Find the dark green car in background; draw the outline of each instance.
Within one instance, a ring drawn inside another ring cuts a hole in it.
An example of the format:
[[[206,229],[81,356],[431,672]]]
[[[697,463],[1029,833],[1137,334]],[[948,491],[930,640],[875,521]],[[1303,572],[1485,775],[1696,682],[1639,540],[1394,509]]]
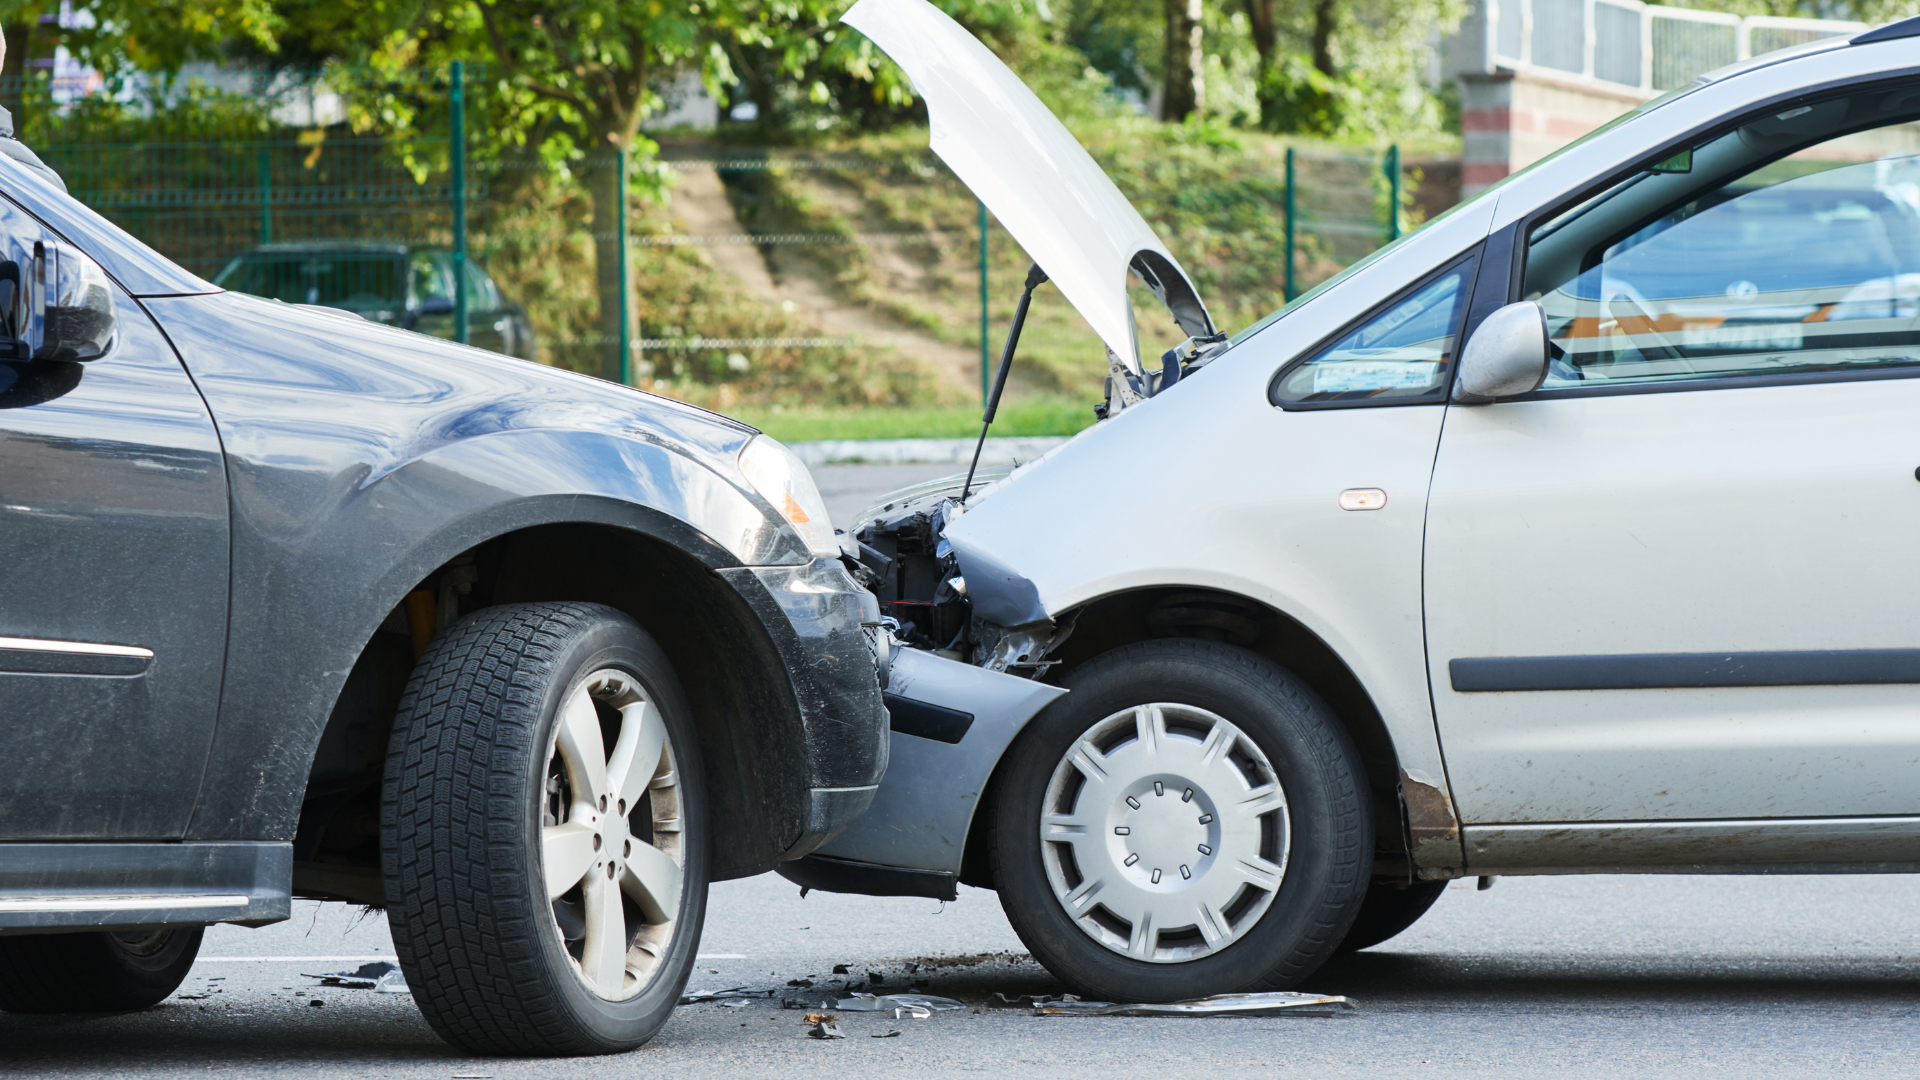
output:
[[[366,319],[446,339],[455,339],[455,255],[449,251],[413,248],[403,244],[362,241],[311,241],[263,245],[235,256],[213,280],[223,288],[292,303],[313,304],[350,311]],[[469,345],[528,360],[536,359],[536,334],[523,308],[507,300],[487,272],[471,259],[464,260]]]

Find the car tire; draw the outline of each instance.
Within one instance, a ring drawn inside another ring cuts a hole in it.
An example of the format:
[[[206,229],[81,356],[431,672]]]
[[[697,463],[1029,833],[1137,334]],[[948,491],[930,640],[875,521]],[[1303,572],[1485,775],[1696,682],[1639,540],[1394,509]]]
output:
[[[1363,950],[1391,939],[1412,926],[1435,904],[1450,883],[1446,881],[1404,883],[1377,881],[1371,884],[1353,924],[1336,952],[1343,954]]]
[[[1078,667],[1062,681],[1070,691],[1035,718],[1010,750],[990,818],[989,850],[996,887],[1010,922],[1037,960],[1083,998],[1128,1002],[1165,1002],[1225,993],[1292,988],[1334,954],[1360,906],[1371,870],[1371,807],[1357,752],[1330,709],[1306,684],[1274,662],[1238,647],[1200,640],[1166,639],[1122,647]]]
[[[148,1008],[170,996],[185,979],[199,951],[204,930],[198,927],[184,929],[70,933],[0,937],[0,1010],[18,1013],[50,1013],[127,1011]]]
[[[685,695],[662,649],[633,619],[607,606],[572,602],[505,605],[476,611],[433,640],[410,677],[396,717],[382,791],[381,846],[388,915],[401,967],[421,1011],[444,1040],[473,1053],[579,1055],[627,1051],[652,1037],[670,1016],[694,964],[707,894],[709,839],[698,743]]]

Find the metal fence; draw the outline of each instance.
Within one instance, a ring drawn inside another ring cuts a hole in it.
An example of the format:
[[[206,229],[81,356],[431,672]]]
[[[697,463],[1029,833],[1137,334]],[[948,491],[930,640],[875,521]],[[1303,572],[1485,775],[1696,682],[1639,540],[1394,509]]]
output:
[[[484,80],[458,66],[438,71],[326,72],[304,77],[211,71],[169,82],[0,86],[22,120],[23,136],[67,181],[74,195],[185,267],[235,289],[351,308],[365,315],[626,382],[733,378],[741,372],[864,350],[973,349],[983,384],[1025,258],[969,192],[925,149],[837,153],[731,146],[710,137],[672,144],[632,186],[655,184],[675,192],[664,207],[639,198],[611,231],[594,223],[584,191],[605,171],[635,172],[623,155],[605,152],[557,162],[502,150],[480,122]],[[1256,306],[1293,296],[1363,256],[1407,227],[1407,170],[1394,147],[1379,155],[1288,149],[1283,162],[1247,165],[1248,179],[1220,204],[1238,223],[1201,221],[1215,248],[1190,254],[1177,234],[1167,240],[1201,277],[1220,264],[1210,299]],[[882,313],[851,328],[796,312],[750,280],[756,274],[811,277],[817,293]],[[617,256],[617,284],[603,283],[596,254]],[[518,307],[529,311],[527,334],[503,330]],[[383,129],[381,117],[407,116],[403,134]],[[865,201],[865,210],[835,209],[834,200]],[[619,305],[618,318],[601,318],[602,301]],[[898,300],[913,292],[928,312]],[[464,272],[469,256],[486,274]]]
[[[1716,12],[1644,4],[1635,0],[1487,0],[1484,19],[1485,54],[1497,65],[1519,71],[1534,70],[1653,93],[1676,88],[1711,70],[1781,48],[1864,31],[1866,24],[1848,21],[1755,16],[1745,18]]]

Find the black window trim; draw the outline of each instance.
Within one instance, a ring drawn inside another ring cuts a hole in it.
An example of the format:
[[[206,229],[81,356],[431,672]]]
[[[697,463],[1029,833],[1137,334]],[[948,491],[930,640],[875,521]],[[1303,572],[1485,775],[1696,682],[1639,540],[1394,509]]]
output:
[[[1502,231],[1513,248],[1512,270],[1504,292],[1505,303],[1517,302],[1525,282],[1525,264],[1531,248],[1526,239],[1535,228],[1597,196],[1678,152],[1722,135],[1759,116],[1787,105],[1813,103],[1870,91],[1877,85],[1913,84],[1920,79],[1920,65],[1893,75],[1885,72],[1831,82],[1812,90],[1798,90],[1763,99],[1742,110],[1734,119],[1715,119],[1639,157],[1629,166],[1605,174],[1604,178],[1513,223]],[[1834,371],[1725,376],[1668,382],[1605,384],[1539,389],[1497,401],[1501,403],[1585,397],[1688,392],[1920,377],[1920,363],[1909,366]],[[1486,315],[1479,310],[1467,331],[1469,335]],[[1828,137],[1837,138],[1873,128],[1868,125]],[[1782,159],[1795,151],[1789,151],[1768,162]],[[1455,379],[1460,365],[1455,363]]]
[[[1279,368],[1270,379],[1267,393],[1269,404],[1288,412],[1322,411],[1338,409],[1422,406],[1443,406],[1448,403],[1460,352],[1463,347],[1487,243],[1483,240],[1422,277],[1315,342]],[[1431,285],[1438,279],[1472,262],[1464,285],[1453,359],[1443,384],[1418,397],[1310,402],[1283,401],[1278,399],[1278,391],[1283,379],[1297,368],[1316,359],[1343,337],[1356,331],[1368,322]]]

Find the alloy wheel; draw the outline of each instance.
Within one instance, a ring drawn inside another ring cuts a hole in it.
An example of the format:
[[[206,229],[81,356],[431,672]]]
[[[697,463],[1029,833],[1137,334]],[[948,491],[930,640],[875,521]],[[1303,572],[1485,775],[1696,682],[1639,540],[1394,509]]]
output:
[[[1054,770],[1043,802],[1040,828],[1042,860],[1053,892],[1077,927],[1103,946],[1137,960],[1160,963],[1186,962],[1221,951],[1250,931],[1271,904],[1285,873],[1290,832],[1286,795],[1266,754],[1235,725],[1212,711],[1164,701],[1136,706],[1106,717],[1075,740]]]
[[[553,909],[551,924],[583,982],[603,1000],[622,1001],[642,992],[667,952],[679,907],[686,853],[674,752],[662,714],[633,676],[615,669],[599,669],[577,684],[562,706],[548,754],[540,847],[547,895]]]

